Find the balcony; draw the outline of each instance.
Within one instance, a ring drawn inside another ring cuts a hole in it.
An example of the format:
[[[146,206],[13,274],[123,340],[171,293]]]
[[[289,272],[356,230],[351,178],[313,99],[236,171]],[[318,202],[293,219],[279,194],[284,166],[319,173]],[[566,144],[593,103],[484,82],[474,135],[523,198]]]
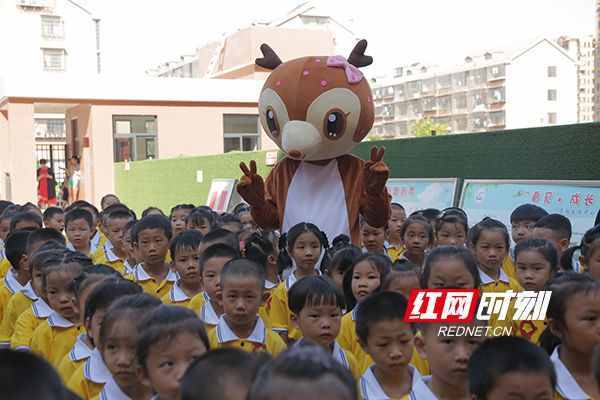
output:
[[[50,1],[48,0],[17,0],[16,2],[19,7],[25,8],[42,10],[51,7]]]

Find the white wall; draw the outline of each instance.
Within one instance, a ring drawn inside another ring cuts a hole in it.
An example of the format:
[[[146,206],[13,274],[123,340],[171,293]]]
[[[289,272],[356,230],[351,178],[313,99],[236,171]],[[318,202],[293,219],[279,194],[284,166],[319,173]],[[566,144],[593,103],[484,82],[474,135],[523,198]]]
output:
[[[506,77],[506,115],[507,129],[541,126],[548,124],[548,113],[557,112],[557,124],[577,123],[577,66],[575,62],[547,41],[543,41],[516,58],[507,66]],[[557,89],[557,101],[548,101],[547,89]],[[547,77],[547,66],[557,66],[557,77]]]

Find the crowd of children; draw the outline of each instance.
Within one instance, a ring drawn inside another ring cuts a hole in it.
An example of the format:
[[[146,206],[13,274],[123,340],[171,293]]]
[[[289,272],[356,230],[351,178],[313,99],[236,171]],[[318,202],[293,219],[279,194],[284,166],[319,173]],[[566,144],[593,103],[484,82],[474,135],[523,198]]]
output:
[[[571,247],[571,225],[569,219],[531,204],[519,205],[510,216],[511,228],[489,217],[470,225],[465,211],[454,207],[443,210],[424,209],[408,215],[400,204],[392,203],[389,224],[382,229],[361,221],[361,243],[353,244],[347,235],[328,239],[315,223],[299,223],[283,234],[256,227],[248,205],[240,204],[231,213],[219,214],[205,206],[178,204],[167,215],[157,207],[148,207],[139,217],[113,194],[101,200],[101,211],[86,201],[76,201],[64,210],[52,206],[42,212],[33,204],[16,205],[0,200],[0,399],[207,400],[343,399],[490,400],[575,400],[600,399],[600,224],[589,228],[579,245]],[[461,336],[445,335],[451,325],[439,323],[413,324],[404,319],[411,290],[418,289],[478,289],[482,292],[552,291],[545,320],[521,321],[507,319],[474,320],[467,325],[510,328],[507,336],[477,335],[474,329]]]

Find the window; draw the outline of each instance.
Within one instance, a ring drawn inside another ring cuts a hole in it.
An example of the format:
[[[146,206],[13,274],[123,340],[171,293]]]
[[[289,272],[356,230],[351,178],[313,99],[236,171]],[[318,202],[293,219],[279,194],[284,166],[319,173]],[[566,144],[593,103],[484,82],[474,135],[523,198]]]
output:
[[[548,124],[556,124],[557,122],[557,113],[553,112],[549,112],[547,118],[548,120]]]
[[[555,89],[548,89],[547,94],[547,100],[550,101],[556,101],[557,99],[557,90]]]
[[[41,139],[63,139],[66,137],[65,128],[65,123],[64,119],[40,119],[36,118],[34,121],[34,131],[36,138]]]
[[[225,153],[232,151],[257,151],[260,147],[260,137],[258,123],[258,115],[232,115],[223,115],[224,149]]]
[[[66,53],[64,49],[42,49],[43,67],[43,71],[65,72],[65,63]]]
[[[42,37],[45,39],[64,39],[64,23],[60,16],[55,16],[41,15],[41,21]]]
[[[133,161],[149,159],[153,159],[157,157],[156,141],[156,116],[113,116],[114,157],[115,162],[128,160]]]
[[[557,75],[557,67],[555,66],[548,66],[547,69],[547,76],[550,77],[556,77]]]

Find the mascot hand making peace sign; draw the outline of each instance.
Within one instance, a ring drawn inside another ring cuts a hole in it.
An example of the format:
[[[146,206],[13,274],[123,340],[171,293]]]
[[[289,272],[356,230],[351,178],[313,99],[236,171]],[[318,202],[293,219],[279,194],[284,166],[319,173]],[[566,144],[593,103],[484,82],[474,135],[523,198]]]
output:
[[[251,212],[258,225],[266,229],[281,229],[283,234],[298,222],[311,222],[321,228],[330,240],[341,234],[350,236],[354,244],[360,244],[360,216],[370,225],[376,227],[384,227],[389,217],[389,196],[385,186],[390,171],[383,161],[384,149],[372,148],[370,160],[366,162],[349,153],[366,136],[374,122],[374,107],[370,87],[359,68],[372,64],[372,57],[364,55],[368,43],[363,39],[356,44],[347,61],[343,56],[302,57],[283,63],[272,49],[264,43],[261,47],[263,57],[256,60],[256,65],[273,70],[267,79],[261,92],[258,106],[261,124],[269,136],[287,155],[275,165],[265,182],[257,173],[255,161],[240,166],[244,174],[237,185],[238,192],[251,207]]]

